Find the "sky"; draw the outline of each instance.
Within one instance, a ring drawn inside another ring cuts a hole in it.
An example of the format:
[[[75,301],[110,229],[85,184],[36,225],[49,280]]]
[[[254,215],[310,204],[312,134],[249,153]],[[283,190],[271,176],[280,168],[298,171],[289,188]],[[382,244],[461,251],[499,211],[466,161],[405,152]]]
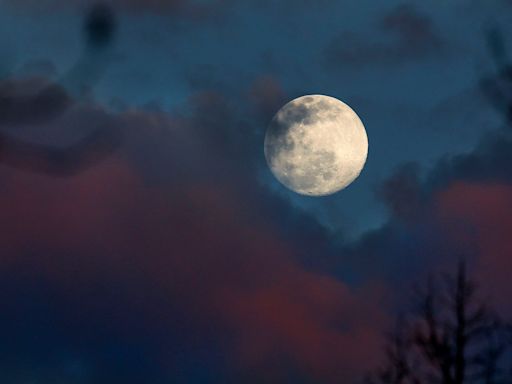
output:
[[[0,303],[0,381],[7,383],[355,383],[382,358],[382,336],[398,310],[404,307],[411,286],[436,271],[449,270],[464,256],[501,314],[511,316],[510,296],[512,191],[511,82],[505,71],[508,40],[500,43],[498,30],[507,37],[512,19],[512,2],[504,0],[403,1],[287,0],[113,0],[100,3],[83,0],[0,0]],[[275,179],[265,163],[263,147],[264,134],[274,114],[291,99],[308,94],[326,94],[344,101],[358,113],[369,135],[369,156],[362,174],[349,188],[325,198],[304,197],[287,189]]]

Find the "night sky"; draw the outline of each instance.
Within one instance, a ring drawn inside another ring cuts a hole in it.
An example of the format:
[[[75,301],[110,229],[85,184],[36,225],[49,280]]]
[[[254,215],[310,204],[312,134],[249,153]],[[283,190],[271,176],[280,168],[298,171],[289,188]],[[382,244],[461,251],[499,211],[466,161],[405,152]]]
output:
[[[293,0],[115,0],[99,3],[86,0],[0,0],[0,331],[0,384],[165,383],[357,383],[382,360],[384,336],[398,313],[408,309],[412,286],[434,274],[452,270],[463,259],[487,299],[504,319],[512,317],[512,242],[512,72],[506,52],[512,52],[512,2],[504,0],[403,1]],[[282,186],[269,171],[263,152],[264,134],[274,114],[288,101],[306,94],[327,94],[348,103],[363,120],[369,138],[369,156],[361,176],[345,190],[330,196],[315,198],[298,195]]]

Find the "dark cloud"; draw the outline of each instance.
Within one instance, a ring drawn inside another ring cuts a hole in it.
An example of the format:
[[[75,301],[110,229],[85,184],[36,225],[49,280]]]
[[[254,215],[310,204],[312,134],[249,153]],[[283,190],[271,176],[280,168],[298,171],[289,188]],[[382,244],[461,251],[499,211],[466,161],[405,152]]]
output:
[[[343,32],[330,43],[326,49],[325,54],[328,65],[334,67],[341,65],[355,65],[394,64],[444,55],[448,54],[448,44],[437,32],[431,19],[411,5],[401,5],[394,9],[380,20],[379,27],[381,39],[369,38],[350,32]],[[388,38],[395,40],[388,43]]]
[[[418,278],[434,271],[451,268],[461,257],[470,261],[473,272],[499,305],[501,311],[508,315],[512,314],[510,305],[502,300],[503,293],[512,289],[502,271],[509,269],[510,249],[508,245],[509,219],[512,196],[509,192],[512,176],[509,165],[511,161],[512,142],[507,126],[482,138],[479,144],[469,153],[446,156],[427,172],[413,164],[402,165],[377,188],[378,196],[389,206],[390,220],[381,228],[366,235],[347,249],[345,261],[337,268],[354,268],[357,274],[383,278],[399,289],[413,285]]]
[[[0,124],[5,125],[17,125],[38,124],[45,121],[51,120],[61,115],[69,108],[72,103],[72,99],[67,92],[61,85],[53,83],[41,78],[24,78],[16,79],[10,78],[0,82]]]
[[[328,273],[308,268],[303,260],[326,250],[321,232],[310,219],[296,215],[286,202],[272,196],[254,181],[258,156],[248,150],[260,136],[249,134],[253,128],[244,124],[243,111],[233,108],[231,101],[218,92],[199,92],[173,113],[132,109],[118,115],[110,115],[98,107],[75,106],[62,118],[47,123],[56,140],[67,126],[79,130],[103,122],[122,131],[126,138],[118,153],[69,178],[55,179],[18,171],[0,164],[0,186],[1,194],[0,245],[5,255],[0,262],[0,273],[4,291],[14,292],[0,316],[3,344],[0,355],[10,355],[3,374],[16,380],[53,380],[136,383],[147,373],[147,382],[174,381],[238,382],[253,373],[268,383],[293,375],[329,383],[342,377],[353,378],[375,358],[380,338],[375,322],[387,322],[380,306],[386,290],[377,284],[353,288]],[[295,223],[291,228],[280,224],[293,219]],[[302,241],[292,241],[299,233],[303,232]],[[242,158],[253,159],[247,162],[236,161]]]
[[[397,218],[405,220],[412,220],[420,214],[424,203],[420,184],[421,180],[420,168],[417,164],[409,163],[401,166],[386,180],[378,187],[377,194],[391,211],[392,215]]]
[[[56,146],[44,145],[22,140],[6,134],[0,133],[0,163],[22,170],[62,177],[72,176],[96,164],[112,154],[119,146],[122,135],[116,128],[102,126],[93,130],[87,136],[68,146]]]
[[[23,170],[64,177],[75,175],[109,156],[119,147],[123,134],[118,128],[110,124],[108,113],[101,112],[104,116],[101,121],[85,120],[87,127],[83,130],[76,129],[81,123],[72,120],[78,116],[87,114],[88,106],[77,102],[63,86],[41,78],[14,78],[6,80],[0,84],[0,163]],[[56,134],[55,127],[61,126],[65,129]],[[66,137],[63,143],[62,137]]]
[[[53,143],[45,144],[21,138],[16,130],[28,126],[45,131],[46,125],[64,117],[72,108],[85,109],[80,103],[86,91],[90,91],[105,70],[105,49],[110,45],[115,27],[114,16],[111,9],[101,2],[92,7],[85,21],[86,39],[86,49],[71,70],[56,80],[49,79],[54,69],[52,61],[30,62],[14,77],[8,77],[0,83],[0,162],[19,169],[59,176],[71,176],[86,169],[107,157],[118,147],[121,140],[121,132],[115,127],[110,126],[107,119],[96,126],[89,127],[88,133],[83,137],[79,134],[72,143],[65,146]],[[52,141],[53,132],[47,132],[47,141]],[[36,76],[31,75],[32,70],[36,72]]]
[[[97,3],[90,10],[84,21],[85,37],[85,49],[72,67],[65,73],[55,79],[55,66],[50,60],[26,62],[15,76],[11,75],[0,81],[0,125],[29,125],[40,124],[57,118],[64,114],[70,107],[87,95],[101,78],[110,61],[108,48],[111,44],[115,28],[115,18],[112,10],[103,3]]]
[[[492,135],[484,140],[476,149],[473,153],[455,156],[454,157],[441,160],[430,177],[429,183],[432,187],[439,188],[446,185],[454,179],[478,182],[510,182],[512,174],[506,162],[511,160],[510,150],[512,142],[510,136],[506,133],[496,135]]]
[[[510,250],[506,234],[509,230],[509,218],[512,201],[509,191],[512,180],[510,168],[512,148],[512,139],[509,123],[485,133],[473,149],[461,154],[449,154],[440,159],[430,169],[425,169],[416,164],[409,163],[401,165],[379,185],[376,191],[379,198],[389,209],[389,221],[379,229],[367,233],[355,243],[343,246],[344,260],[334,264],[339,274],[351,270],[363,280],[377,278],[388,282],[399,292],[417,283],[421,278],[436,271],[450,269],[462,258],[468,260],[474,274],[498,305],[503,314],[512,315],[512,308],[503,298],[503,293],[512,289],[503,272],[509,268]],[[501,69],[485,78],[507,88],[508,81]],[[508,123],[506,110],[500,109],[504,119]],[[509,106],[508,98],[501,98],[500,102]],[[397,300],[408,299],[406,295],[396,295]],[[491,95],[485,94],[491,103],[495,102]]]
[[[280,369],[297,371],[329,382],[340,375],[353,375],[358,364],[370,361],[379,339],[369,319],[381,318],[375,293],[357,293],[335,279],[306,270],[292,258],[294,251],[268,231],[265,223],[255,224],[253,209],[231,192],[212,186],[184,186],[170,190],[153,190],[142,185],[123,164],[110,163],[69,181],[44,183],[26,176],[4,173],[3,180],[10,184],[3,194],[4,215],[0,227],[10,236],[3,239],[2,246],[11,255],[2,261],[2,274],[40,280],[54,289],[57,302],[73,297],[64,314],[47,307],[45,313],[63,325],[67,336],[56,338],[56,328],[46,329],[53,341],[50,352],[57,361],[57,349],[71,349],[86,360],[96,356],[89,369],[101,384],[117,372],[115,366],[102,358],[102,354],[111,355],[128,365],[131,357],[115,353],[116,339],[131,340],[138,346],[160,344],[162,350],[152,348],[145,356],[156,360],[161,371],[179,372],[183,367],[175,364],[181,360],[191,360],[201,350],[208,347],[236,372],[255,368],[262,373],[277,360],[289,362]],[[90,340],[91,353],[81,345],[81,337],[70,333],[110,334],[113,341]],[[21,214],[20,209],[30,211],[30,224],[22,228],[12,221]],[[29,332],[26,338],[38,337],[39,328],[27,318]],[[38,190],[30,196],[19,193],[31,186]],[[8,332],[17,332],[12,323],[4,320],[9,326],[2,328]],[[11,310],[23,313],[18,299]],[[34,292],[24,292],[30,300],[36,300]],[[264,374],[271,381],[279,372]],[[18,348],[30,346],[17,340]],[[34,321],[42,321],[37,311]],[[101,364],[109,368],[101,373]],[[11,344],[3,342],[4,348],[10,348]],[[136,382],[136,378],[125,378],[130,382]],[[363,339],[366,347],[358,348]],[[175,335],[177,326],[182,336]]]
[[[102,48],[110,44],[114,36],[116,28],[116,21],[114,13],[111,7],[106,3],[96,3],[91,8],[86,18],[84,27],[88,44],[94,47]]]

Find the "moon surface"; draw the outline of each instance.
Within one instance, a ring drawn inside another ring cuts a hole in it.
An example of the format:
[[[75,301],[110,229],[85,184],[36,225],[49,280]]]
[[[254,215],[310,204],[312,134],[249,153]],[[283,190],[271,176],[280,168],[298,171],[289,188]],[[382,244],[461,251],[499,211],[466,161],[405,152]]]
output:
[[[346,104],[335,98],[322,95],[307,95],[291,101],[278,111],[267,129],[264,146],[265,158],[274,176],[286,187],[300,194],[310,196],[323,196],[335,193],[347,187],[359,176],[365,164],[368,153],[368,140],[365,128],[357,114]]]

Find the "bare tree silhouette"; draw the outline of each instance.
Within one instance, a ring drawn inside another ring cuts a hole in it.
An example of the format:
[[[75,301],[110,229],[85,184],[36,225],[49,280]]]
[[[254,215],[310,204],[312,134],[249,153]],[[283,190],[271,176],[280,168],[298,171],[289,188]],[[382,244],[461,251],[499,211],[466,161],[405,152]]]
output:
[[[510,325],[503,322],[478,293],[477,285],[468,277],[465,263],[461,261],[455,274],[441,279],[431,278],[423,289],[417,291],[415,301],[417,312],[399,320],[398,325],[388,336],[383,364],[377,371],[370,374],[366,381],[373,384],[463,384],[467,383],[484,384],[512,384],[512,357],[509,352],[512,342]],[[493,27],[486,32],[487,42],[494,67],[490,73],[482,77],[479,85],[483,93],[498,112],[504,115],[508,127],[512,127],[512,65],[506,47],[504,35],[499,28]]]
[[[488,306],[486,301],[478,295],[477,285],[468,278],[465,262],[461,262],[455,274],[441,278],[431,278],[423,289],[417,290],[415,301],[417,311],[408,316],[407,321],[401,319],[398,326],[389,336],[385,351],[385,360],[381,368],[369,376],[368,382],[377,384],[426,384],[430,383],[451,384],[479,383],[492,384],[511,383],[512,377],[506,377],[504,356],[511,345],[509,329]]]
[[[410,353],[412,346],[410,334],[409,325],[401,315],[397,320],[393,330],[387,334],[387,343],[384,350],[384,355],[385,363],[374,373],[365,379],[367,384],[417,384],[421,383],[415,371],[416,364],[414,355]]]

